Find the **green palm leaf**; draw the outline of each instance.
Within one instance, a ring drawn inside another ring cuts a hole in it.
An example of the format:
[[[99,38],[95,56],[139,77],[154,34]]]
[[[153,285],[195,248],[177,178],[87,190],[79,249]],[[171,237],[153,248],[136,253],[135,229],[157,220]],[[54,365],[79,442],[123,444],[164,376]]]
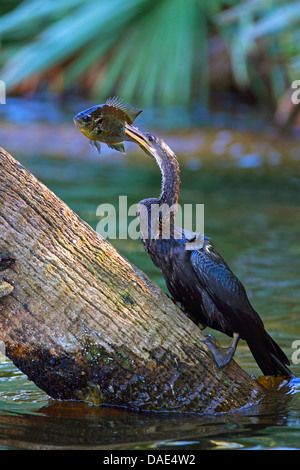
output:
[[[9,61],[2,71],[3,80],[7,83],[8,89],[12,88],[24,79],[33,74],[44,70],[61,61],[77,51],[93,39],[100,29],[102,29],[102,35],[108,34],[111,30],[110,21],[114,22],[114,29],[123,25],[134,12],[134,6],[143,0],[131,0],[131,9],[121,0],[112,0],[108,3],[104,3],[95,1],[85,4],[71,13],[65,18],[59,20],[44,30],[34,41],[23,48]],[[118,15],[115,14],[115,9],[118,9]]]
[[[206,35],[199,34],[199,29],[204,27],[209,14],[202,0],[121,0],[77,0],[53,1],[27,0],[16,9],[0,19],[0,33],[6,41],[18,35],[24,38],[27,43],[5,61],[0,75],[7,85],[7,89],[11,90],[24,81],[35,75],[40,76],[52,67],[61,64],[65,75],[64,85],[70,87],[75,81],[84,79],[92,69],[100,70],[98,76],[94,81],[90,91],[94,97],[105,97],[114,91],[129,100],[138,96],[140,101],[147,103],[156,102],[168,104],[173,103],[188,103],[191,98],[192,83],[199,71],[199,49],[202,56],[206,58]],[[200,95],[204,80],[198,77]],[[203,76],[207,76],[206,71],[202,70]]]
[[[63,73],[63,86],[66,91],[76,83],[82,87],[87,86],[92,98],[104,99],[111,94],[118,94],[128,100],[145,104],[189,104],[192,99],[203,99],[209,95],[209,35],[218,33],[228,45],[233,72],[237,86],[251,88],[258,96],[264,96],[266,86],[251,57],[257,51],[264,54],[270,63],[269,80],[273,97],[277,100],[287,86],[287,77],[294,80],[298,69],[300,50],[298,33],[300,21],[300,2],[279,0],[216,0],[209,2],[204,0],[25,0],[14,10],[0,18],[0,32],[3,48],[0,62],[1,79],[5,81],[8,92],[32,77],[42,78],[52,68],[58,66]]]

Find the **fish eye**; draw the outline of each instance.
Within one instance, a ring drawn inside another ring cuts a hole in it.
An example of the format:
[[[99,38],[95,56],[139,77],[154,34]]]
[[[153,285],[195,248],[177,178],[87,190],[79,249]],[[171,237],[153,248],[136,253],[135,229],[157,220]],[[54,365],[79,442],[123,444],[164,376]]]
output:
[[[153,137],[150,135],[149,134],[148,139],[151,143],[152,142],[154,141]]]

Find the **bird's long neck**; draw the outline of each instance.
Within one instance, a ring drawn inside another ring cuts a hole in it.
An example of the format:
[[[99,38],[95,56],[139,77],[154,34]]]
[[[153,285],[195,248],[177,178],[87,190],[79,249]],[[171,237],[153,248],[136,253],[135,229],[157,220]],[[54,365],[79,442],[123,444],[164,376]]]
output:
[[[171,239],[174,235],[174,220],[177,212],[180,186],[179,165],[175,154],[162,140],[155,138],[155,151],[152,153],[161,171],[162,179],[162,187],[159,199],[155,198],[146,199],[140,202],[141,205],[138,212],[138,216],[140,223],[141,238],[151,240],[160,238]],[[143,210],[143,205],[147,209],[146,214]]]
[[[167,145],[164,141],[161,140],[159,148],[155,152],[154,156],[159,167],[161,171],[162,179],[162,187],[161,194],[158,200],[159,204],[166,204],[170,207],[178,203],[180,187],[180,173],[179,166],[176,155],[174,153]]]

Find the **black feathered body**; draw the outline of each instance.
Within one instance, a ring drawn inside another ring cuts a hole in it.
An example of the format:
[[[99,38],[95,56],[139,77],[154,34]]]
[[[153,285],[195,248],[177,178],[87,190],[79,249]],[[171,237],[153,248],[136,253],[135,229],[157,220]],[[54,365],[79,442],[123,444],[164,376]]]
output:
[[[185,310],[204,326],[210,327],[230,336],[237,332],[247,343],[256,361],[265,375],[292,375],[286,366],[289,362],[285,354],[268,334],[260,317],[250,303],[245,288],[221,256],[217,253],[209,239],[205,237],[203,247],[195,250],[185,249],[189,240],[184,236],[180,239],[171,238],[144,239],[143,243],[153,262],[161,270],[170,293],[175,300],[180,303]]]

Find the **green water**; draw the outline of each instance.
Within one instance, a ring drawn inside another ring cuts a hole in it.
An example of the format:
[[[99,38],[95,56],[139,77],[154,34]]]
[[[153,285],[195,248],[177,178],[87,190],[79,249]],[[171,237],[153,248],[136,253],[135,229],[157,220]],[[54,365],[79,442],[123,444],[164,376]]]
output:
[[[203,203],[205,207],[205,233],[212,238],[216,247],[245,285],[252,303],[263,319],[268,331],[291,359],[293,341],[300,339],[300,162],[292,158],[272,165],[259,164],[239,165],[234,163],[202,162],[187,157],[180,160],[182,184],[180,203]],[[283,386],[257,407],[230,415],[216,416],[142,414],[91,406],[79,403],[54,401],[32,383],[7,359],[0,361],[0,449],[189,449],[239,449],[300,448],[300,383],[297,379]],[[95,229],[99,220],[96,216],[96,209],[99,204],[110,202],[117,207],[119,195],[128,195],[128,206],[146,197],[157,196],[160,190],[160,174],[154,162],[143,157],[139,163],[129,156],[115,161],[107,160],[91,161],[44,158],[26,158],[15,155],[20,161]],[[164,289],[163,279],[144,251],[139,240],[111,240],[116,248]],[[257,376],[262,375],[245,343],[240,342],[235,358],[247,372]],[[291,368],[296,376],[300,376],[300,365],[292,364]],[[228,338],[217,335],[224,345],[228,343]]]

